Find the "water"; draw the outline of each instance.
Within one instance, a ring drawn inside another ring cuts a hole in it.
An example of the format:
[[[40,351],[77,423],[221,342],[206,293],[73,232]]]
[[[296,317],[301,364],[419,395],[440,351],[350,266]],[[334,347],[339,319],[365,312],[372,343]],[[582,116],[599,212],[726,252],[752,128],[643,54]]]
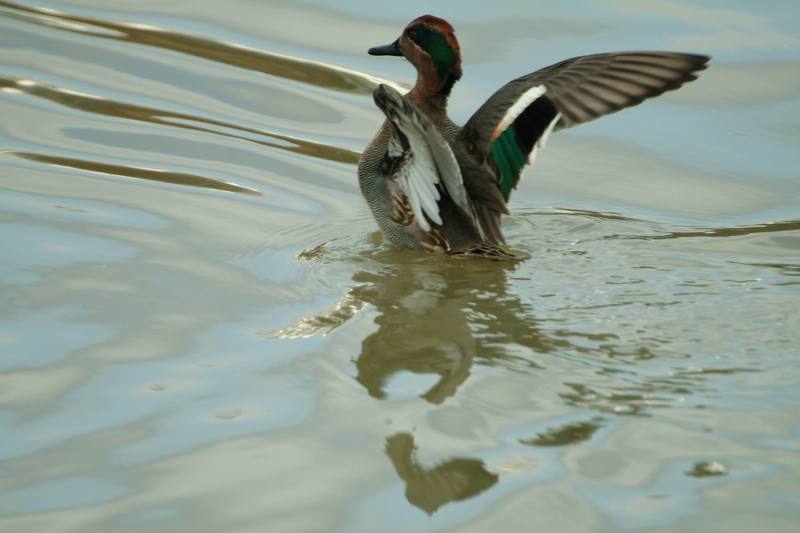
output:
[[[451,101],[453,117],[462,122],[501,82],[571,55],[618,49],[681,49],[712,54],[712,66],[696,83],[644,105],[555,136],[514,195],[504,231],[513,247],[532,256],[522,263],[459,261],[395,249],[383,243],[356,187],[355,162],[381,121],[369,94],[380,79],[408,87],[413,70],[400,59],[368,57],[365,48],[393,40],[406,22],[429,9],[426,3],[372,4],[172,2],[86,1],[0,4],[0,531],[466,531],[550,529],[560,531],[795,531],[800,520],[798,352],[800,345],[800,157],[796,149],[800,104],[798,7],[788,2],[563,2],[531,8],[529,2],[504,2],[502,11],[442,2],[435,12],[455,24],[465,58],[465,75]]]

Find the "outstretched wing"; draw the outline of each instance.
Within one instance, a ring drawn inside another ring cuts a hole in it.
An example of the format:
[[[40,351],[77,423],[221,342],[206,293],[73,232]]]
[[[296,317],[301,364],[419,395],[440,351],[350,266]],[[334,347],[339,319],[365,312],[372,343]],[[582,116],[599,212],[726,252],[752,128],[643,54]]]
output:
[[[532,162],[551,131],[570,127],[637,104],[644,100],[678,88],[685,83],[696,79],[696,72],[705,68],[709,60],[707,56],[667,52],[620,52],[577,57],[563,61],[512,81],[501,88],[480,107],[463,128],[459,137],[470,153],[476,152],[478,161],[483,157],[491,157],[497,169],[494,175],[465,174],[465,183],[470,192],[483,190],[485,196],[488,185],[480,180],[488,180],[500,191],[502,199],[507,201],[511,191],[517,185],[522,167],[528,162]],[[498,196],[485,207],[497,213],[505,212],[505,206]]]
[[[548,90],[548,95],[562,114],[556,129],[566,128],[639,104],[644,100],[678,88],[697,78],[696,72],[705,69],[710,58],[702,55],[668,52],[618,52],[577,57],[560,62],[518,79],[523,84],[544,84]]]
[[[383,111],[392,127],[389,143],[389,155],[397,162],[394,171],[396,182],[407,198],[419,226],[426,231],[431,230],[429,220],[441,226],[442,222],[438,203],[441,197],[439,186],[441,185],[454,202],[469,218],[474,220],[473,210],[464,185],[458,163],[449,145],[429,119],[404,97],[391,87],[381,84],[375,90],[373,95],[377,106]]]

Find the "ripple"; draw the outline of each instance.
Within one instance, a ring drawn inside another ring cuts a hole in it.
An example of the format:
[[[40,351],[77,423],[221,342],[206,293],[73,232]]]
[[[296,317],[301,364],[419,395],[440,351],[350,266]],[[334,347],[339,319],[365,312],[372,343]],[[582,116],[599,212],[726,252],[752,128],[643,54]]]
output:
[[[12,89],[16,92],[48,100],[67,107],[89,113],[208,133],[246,141],[261,145],[317,158],[349,164],[354,164],[358,161],[359,153],[347,149],[276,133],[247,127],[228,122],[185,113],[181,113],[103,98],[93,95],[41,83],[34,80],[0,75],[0,89]],[[244,134],[249,134],[271,138],[280,142],[265,141]]]
[[[769,222],[755,225],[705,229],[706,230],[672,232],[660,235],[610,235],[605,238],[610,239],[636,239],[651,240],[674,239],[701,237],[709,237],[713,238],[726,237],[736,237],[764,233],[771,233],[791,231],[796,231],[800,230],[800,219],[794,219],[785,221]]]
[[[108,21],[65,13],[50,9],[33,7],[2,1],[0,6],[12,11],[13,16],[27,21],[97,38],[116,40],[173,51],[229,65],[291,80],[335,90],[360,94],[370,94],[379,83],[395,84],[389,81],[339,66],[263,51],[237,44],[172,31],[148,25]],[[54,26],[53,21],[59,21]]]
[[[119,165],[96,161],[91,161],[36,153],[13,151],[6,151],[1,153],[22,159],[33,161],[49,165],[82,170],[91,172],[180,185],[253,195],[261,195],[261,191],[230,182],[184,173],[148,168]]]
[[[686,472],[687,476],[699,478],[705,477],[722,476],[729,474],[729,469],[722,464],[715,461],[710,462],[699,462],[694,464],[691,470]]]
[[[388,510],[397,529],[525,530],[534,514],[543,528],[608,529],[641,528],[704,529],[705,524],[759,515],[751,493],[784,493],[796,468],[796,288],[779,284],[798,280],[798,231],[790,161],[780,142],[761,151],[757,130],[782,110],[746,110],[710,128],[727,104],[711,112],[664,103],[669,113],[638,111],[566,137],[515,195],[516,213],[505,220],[509,241],[531,257],[514,265],[467,261],[394,248],[385,243],[358,193],[353,164],[381,117],[365,95],[378,79],[355,70],[371,63],[358,43],[393,28],[396,17],[353,7],[193,3],[114,6],[99,0],[37,7],[0,1],[0,41],[7,45],[7,66],[0,79],[6,178],[0,186],[0,231],[7,245],[0,271],[26,276],[1,280],[0,347],[13,357],[0,374],[0,498],[8,499],[0,529],[112,530],[163,521],[160,529],[248,527],[380,531]],[[694,135],[710,140],[679,151],[665,133],[673,122],[697,122]],[[518,61],[473,61],[481,85],[520,65]],[[504,22],[465,24],[465,50],[489,30],[499,38]],[[652,137],[612,143],[607,136],[637,123],[636,112]],[[704,473],[717,462],[731,475],[694,480],[693,467]],[[614,19],[592,37],[614,39],[625,23]],[[519,52],[526,24],[516,21],[510,48]],[[766,498],[770,518],[794,508]],[[462,92],[453,114],[472,103],[478,92]],[[400,73],[411,69],[399,60],[373,67]],[[771,163],[766,172],[746,171],[747,160]],[[308,31],[290,36],[287,21],[301,21]],[[352,68],[302,59],[305,54]],[[712,505],[735,502],[738,513]],[[69,302],[65,313],[47,313]]]
[[[597,418],[589,422],[578,422],[550,429],[534,438],[522,439],[518,439],[521,444],[533,446],[563,446],[578,443],[589,440],[601,426],[602,418]]]

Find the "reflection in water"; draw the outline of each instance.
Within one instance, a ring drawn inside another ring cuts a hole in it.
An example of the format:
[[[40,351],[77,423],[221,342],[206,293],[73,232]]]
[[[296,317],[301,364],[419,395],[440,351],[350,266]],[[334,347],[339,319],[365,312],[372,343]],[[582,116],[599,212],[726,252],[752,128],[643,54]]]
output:
[[[601,426],[602,418],[596,418],[589,422],[581,422],[569,424],[559,427],[550,429],[534,438],[526,439],[519,439],[520,443],[533,446],[561,446],[578,443],[589,440],[592,436]]]
[[[511,367],[533,369],[539,368],[534,361],[511,354],[509,347],[519,345],[539,353],[549,353],[556,347],[572,346],[566,339],[543,334],[529,306],[508,290],[508,274],[516,270],[517,263],[481,261],[466,261],[443,257],[384,250],[369,252],[362,257],[378,263],[352,276],[358,284],[330,311],[301,319],[296,324],[267,334],[273,337],[303,337],[319,333],[326,334],[350,320],[357,312],[369,305],[375,310],[378,329],[363,340],[360,354],[356,357],[357,379],[374,398],[385,398],[385,385],[390,377],[402,371],[438,375],[440,379],[421,396],[431,403],[438,404],[451,397],[470,374],[470,368],[476,362],[486,365],[505,364]]]
[[[680,384],[676,384],[674,379],[668,378],[660,382],[650,381],[641,384],[633,383],[626,383],[624,387],[599,387],[581,383],[567,382],[563,384],[571,390],[560,395],[568,405],[580,408],[590,408],[613,413],[619,415],[647,415],[647,409],[655,407],[666,407],[672,401],[673,397],[663,396],[658,392],[669,392],[676,396],[690,392]]]
[[[386,438],[386,451],[398,475],[406,484],[406,497],[410,503],[430,514],[449,502],[464,500],[475,496],[487,490],[497,483],[499,477],[485,468],[483,461],[469,458],[452,458],[432,468],[424,468],[416,462],[414,438],[408,433],[401,432]]]
[[[174,32],[148,25],[122,23],[69,14],[50,9],[31,7],[0,0],[0,6],[13,11],[2,15],[23,20],[30,23],[56,27],[61,30],[99,38],[116,40],[178,52],[212,61],[335,90],[365,94],[370,94],[376,85],[385,81],[356,71],[312,61],[271,53],[217,40]]]
[[[526,263],[469,261],[373,247],[354,253],[352,248],[338,250],[323,244],[299,254],[298,259],[322,265],[332,261],[352,262],[356,270],[351,279],[356,283],[330,311],[305,316],[291,326],[263,334],[272,337],[293,338],[332,333],[367,307],[374,316],[375,330],[365,336],[355,360],[358,381],[373,398],[385,399],[391,378],[404,372],[436,376],[438,380],[420,395],[432,404],[441,404],[454,395],[474,371],[473,365],[492,366],[501,365],[513,372],[547,372],[551,358],[560,358],[578,367],[560,377],[561,387],[557,394],[567,406],[620,415],[651,416],[652,410],[683,402],[688,395],[707,392],[709,374],[738,374],[756,371],[748,366],[721,367],[706,360],[687,370],[678,364],[666,374],[639,375],[633,365],[657,359],[667,362],[696,358],[693,354],[675,349],[647,330],[630,332],[630,338],[583,326],[591,323],[604,306],[626,306],[637,297],[655,308],[676,300],[674,294],[639,294],[636,284],[615,293],[619,297],[602,305],[585,306],[572,304],[558,309],[569,313],[569,320],[545,321],[535,318],[533,294],[528,302],[518,295],[513,281]],[[601,424],[598,419],[586,423],[560,427],[523,442],[532,446],[557,445],[589,439]],[[615,278],[605,281],[609,287],[628,287]],[[553,302],[541,300],[543,311]],[[677,291],[686,292],[686,287],[677,284]]]
[[[353,257],[344,252],[346,261],[355,261],[360,269],[352,276],[356,284],[330,311],[303,317],[288,327],[264,333],[268,337],[296,338],[329,333],[348,322],[359,312],[368,307],[374,312],[377,329],[365,337],[355,361],[357,372],[356,379],[373,398],[386,398],[386,386],[393,376],[406,372],[438,376],[437,381],[420,396],[432,404],[440,404],[454,395],[470,375],[474,364],[486,366],[503,365],[511,371],[543,371],[541,355],[565,358],[586,368],[586,373],[564,376],[563,390],[558,394],[567,405],[622,415],[648,415],[651,409],[671,405],[676,399],[704,389],[706,374],[714,372],[749,373],[751,368],[720,369],[699,367],[686,371],[677,368],[668,375],[631,378],[626,368],[633,362],[651,360],[660,356],[685,358],[691,355],[673,353],[646,339],[633,343],[622,340],[615,334],[593,331],[579,331],[560,321],[546,326],[535,317],[532,303],[521,299],[509,285],[521,263],[470,261],[377,248],[372,248]],[[590,438],[599,425],[594,420],[586,425],[567,426],[526,442],[535,445]],[[327,262],[335,252],[322,245],[298,255],[301,260]],[[570,307],[573,313],[585,313],[588,321],[596,310]]]
[[[800,276],[800,264],[772,263],[760,263],[755,262],[751,263],[745,263],[752,266],[768,268],[775,269],[785,276],[792,276],[796,277]],[[792,282],[785,282],[784,284],[792,284]]]
[[[256,195],[262,194],[254,189],[230,182],[185,173],[138,167],[118,165],[94,161],[82,160],[71,158],[24,152],[9,151],[0,152],[20,158],[52,165],[84,170],[94,172],[181,185],[206,188],[224,191]]]
[[[688,476],[699,478],[728,475],[728,469],[723,465],[717,462],[698,462],[694,464],[691,470],[684,473]]]
[[[530,529],[532,517],[541,529],[677,530],[747,529],[742,519],[768,514],[772,531],[789,530],[797,513],[788,498],[796,475],[796,366],[800,233],[790,144],[796,77],[778,72],[797,64],[788,51],[749,58],[769,68],[752,70],[729,49],[727,84],[713,82],[681,104],[640,111],[666,128],[694,117],[702,127],[664,149],[667,154],[690,153],[679,163],[660,153],[659,139],[624,136],[624,149],[608,151],[608,136],[628,129],[614,120],[588,136],[563,138],[516,196],[516,215],[507,219],[513,240],[534,258],[518,264],[466,262],[383,249],[362,235],[375,227],[346,174],[359,155],[350,149],[373,133],[374,110],[367,95],[377,79],[356,71],[364,60],[329,51],[310,52],[302,38],[261,37],[247,13],[274,14],[248,0],[224,6],[239,15],[216,18],[220,3],[31,2],[0,2],[2,141],[0,256],[2,314],[0,393],[0,531],[253,530],[374,531],[411,524],[406,530]],[[527,20],[489,20],[477,13],[473,44],[496,41],[513,53],[486,55],[474,64],[476,78],[501,80],[517,68],[532,35]],[[314,2],[295,13],[312,15],[318,44],[376,23],[370,13]],[[548,32],[569,49],[586,45],[584,28],[595,27],[598,48],[619,40],[617,29],[648,24],[643,18],[576,21],[568,8],[552,15],[553,27],[571,20],[576,32]],[[331,191],[319,209],[286,210],[269,198],[244,195],[279,180],[310,202]],[[288,320],[287,312],[305,317],[266,342],[252,335],[263,321]],[[571,145],[598,155],[586,164],[570,163]],[[754,100],[742,71],[765,73]],[[135,178],[79,179],[71,168]],[[333,292],[338,304],[326,313],[314,303]],[[302,58],[337,57],[349,68],[343,69]],[[685,29],[647,25],[665,40]],[[356,527],[347,519],[363,514],[373,527]],[[550,209],[548,205],[584,206],[585,211]],[[238,194],[194,194],[198,187]],[[292,261],[289,254],[324,240]],[[77,312],[53,315],[66,302]]]
[[[278,149],[332,161],[353,164],[357,162],[359,154],[351,150],[298,138],[243,126],[227,122],[194,115],[111,100],[62,88],[47,85],[31,80],[8,77],[0,75],[0,90],[10,90],[47,100],[83,112],[214,134],[255,143],[270,148]],[[255,135],[280,141],[279,143],[255,139],[245,134]]]
[[[515,269],[517,265],[504,263],[468,264],[445,257],[433,260],[390,265],[382,272],[358,272],[353,279],[361,284],[358,295],[375,309],[378,329],[363,340],[361,352],[356,361],[357,379],[373,397],[384,398],[384,386],[391,376],[401,371],[438,375],[439,379],[422,397],[437,404],[454,395],[458,387],[469,377],[471,366],[476,362],[493,365],[502,360],[532,368],[537,366],[532,361],[519,359],[509,353],[508,345],[521,344],[539,352],[548,352],[555,341],[540,332],[528,306],[507,291],[507,273]]]
[[[748,226],[741,226],[717,228],[696,231],[672,232],[660,235],[608,235],[605,239],[636,239],[651,240],[672,239],[696,237],[730,237],[745,236],[754,234],[783,232],[800,230],[800,220],[788,220]]]

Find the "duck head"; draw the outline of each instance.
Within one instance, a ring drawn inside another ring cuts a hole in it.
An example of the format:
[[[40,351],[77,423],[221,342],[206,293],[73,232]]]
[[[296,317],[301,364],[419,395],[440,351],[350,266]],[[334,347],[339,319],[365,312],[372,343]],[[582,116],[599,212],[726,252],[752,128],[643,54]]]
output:
[[[455,36],[453,27],[445,20],[429,15],[424,15],[414,20],[407,25],[400,36],[391,44],[369,48],[369,55],[380,55],[403,56],[414,65],[417,71],[417,79],[411,94],[422,99],[438,95],[447,96],[455,83],[461,76],[461,67],[460,46]]]

